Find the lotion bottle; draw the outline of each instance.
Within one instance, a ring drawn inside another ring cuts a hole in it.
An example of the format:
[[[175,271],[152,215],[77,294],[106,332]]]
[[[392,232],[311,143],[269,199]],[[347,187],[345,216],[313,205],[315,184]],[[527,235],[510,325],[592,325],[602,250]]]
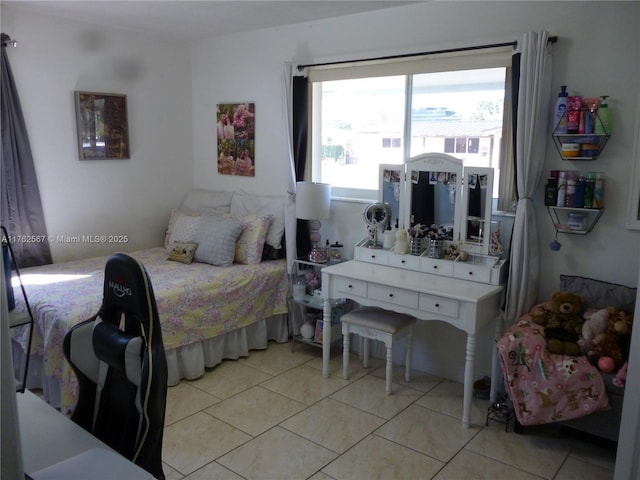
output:
[[[559,94],[555,105],[553,125],[555,134],[567,134],[567,100],[568,94],[566,90],[568,86],[563,85]]]
[[[611,119],[607,101],[608,96],[601,96],[594,127],[594,133],[599,134],[611,134]]]

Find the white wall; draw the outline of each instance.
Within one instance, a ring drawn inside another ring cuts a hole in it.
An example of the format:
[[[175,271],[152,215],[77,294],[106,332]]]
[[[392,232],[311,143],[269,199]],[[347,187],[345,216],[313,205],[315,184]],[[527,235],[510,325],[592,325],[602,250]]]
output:
[[[544,170],[565,169],[598,170],[606,173],[605,213],[593,232],[588,236],[564,235],[559,238],[564,247],[557,253],[546,248],[555,233],[543,203],[543,180],[536,195],[538,230],[538,240],[541,244],[540,300],[547,299],[551,291],[557,288],[560,274],[582,275],[628,285],[636,285],[638,266],[638,232],[625,229],[634,133],[635,105],[640,83],[640,62],[630,60],[640,45],[640,5],[635,2],[430,2],[376,12],[200,41],[193,47],[194,163],[196,187],[214,185],[229,189],[239,187],[282,194],[286,188],[286,152],[283,137],[281,66],[286,62],[302,64],[467,46],[517,40],[523,32],[545,29],[559,38],[553,57],[553,90],[566,83],[570,92],[587,96],[610,95],[610,107],[613,113],[613,135],[602,156],[595,162],[576,164],[561,160],[549,138]],[[257,121],[256,144],[256,178],[241,178],[217,175],[215,160],[215,139],[212,133],[216,104],[230,101],[252,101],[256,103]],[[448,326],[436,325],[419,329],[416,367],[455,379],[461,379],[464,366],[464,336]],[[323,222],[323,237],[344,242],[346,256],[352,255],[352,245],[365,235],[361,221],[362,203],[332,202],[332,220]],[[476,376],[489,372],[490,328],[479,339],[479,359]]]
[[[176,206],[193,182],[193,169],[190,43],[165,40],[112,29],[23,12],[16,7],[2,5],[1,30],[18,41],[18,47],[7,50],[21,100],[32,148],[48,231],[50,236],[101,235],[128,235],[128,243],[72,244],[56,240],[50,244],[55,261],[161,245],[171,206]],[[125,160],[79,161],[78,156],[73,94],[75,90],[127,94],[131,159]]]

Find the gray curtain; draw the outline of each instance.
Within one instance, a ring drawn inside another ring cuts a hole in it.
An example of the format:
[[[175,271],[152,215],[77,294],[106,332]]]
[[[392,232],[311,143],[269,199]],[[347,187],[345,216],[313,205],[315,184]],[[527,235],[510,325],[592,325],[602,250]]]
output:
[[[51,255],[33,158],[18,95],[6,52],[8,36],[2,33],[0,94],[1,126],[1,180],[0,184],[1,204],[1,223],[7,230],[11,240],[16,262],[20,268],[52,263]]]

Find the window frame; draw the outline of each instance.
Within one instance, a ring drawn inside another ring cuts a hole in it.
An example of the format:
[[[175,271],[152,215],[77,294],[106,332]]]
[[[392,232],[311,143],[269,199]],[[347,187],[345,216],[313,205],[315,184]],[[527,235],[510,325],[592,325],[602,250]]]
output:
[[[306,170],[310,180],[320,181],[321,162],[313,159],[321,159],[321,141],[317,140],[320,133],[321,119],[321,109],[313,109],[314,105],[320,105],[322,94],[320,86],[322,81],[333,80],[365,78],[394,75],[405,75],[405,125],[403,135],[400,141],[403,152],[403,162],[409,160],[411,119],[412,81],[414,75],[424,73],[434,73],[444,71],[469,70],[502,67],[506,67],[504,113],[502,124],[503,146],[506,136],[511,134],[512,125],[508,123],[510,117],[505,113],[512,99],[506,99],[510,92],[510,84],[512,49],[505,46],[479,51],[447,53],[421,57],[415,60],[396,60],[357,62],[344,65],[325,65],[309,68],[308,75],[312,93],[309,97],[310,123],[310,136]],[[333,186],[332,197],[348,200],[376,200],[377,190],[347,188]],[[512,158],[513,153],[501,147],[499,163],[501,174],[514,169]],[[506,196],[516,189],[512,186],[506,188]],[[499,197],[504,196],[502,180],[500,186]],[[468,150],[471,137],[466,137],[466,150]],[[493,197],[494,205],[499,198]],[[478,155],[481,150],[478,145]],[[385,147],[391,149],[396,147]]]

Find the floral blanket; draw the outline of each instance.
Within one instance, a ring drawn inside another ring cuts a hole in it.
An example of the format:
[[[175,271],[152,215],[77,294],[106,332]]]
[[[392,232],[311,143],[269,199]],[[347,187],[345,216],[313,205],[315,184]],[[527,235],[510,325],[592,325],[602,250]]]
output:
[[[165,349],[169,350],[195,343],[247,326],[259,320],[287,312],[288,279],[285,260],[267,261],[257,265],[235,265],[231,267],[217,267],[202,263],[185,264],[167,260],[166,249],[159,247],[130,253],[145,266],[153,287],[161,323]],[[43,357],[45,376],[60,379],[62,386],[61,407],[72,405],[72,369],[64,359],[62,347],[64,337],[71,327],[97,313],[102,300],[104,269],[108,256],[22,269],[21,274],[35,321],[33,334],[32,353]],[[28,328],[17,328],[13,338],[25,347],[28,339]],[[14,281],[16,309],[25,309],[23,297]]]
[[[517,419],[523,425],[541,424],[574,419],[609,407],[603,379],[598,370],[583,356],[575,357],[564,355],[550,354],[546,349],[546,341],[543,327],[533,322],[529,314],[524,314],[519,321],[506,331],[497,344],[497,348],[505,379],[506,387],[513,403]],[[537,305],[531,312],[541,307]]]

